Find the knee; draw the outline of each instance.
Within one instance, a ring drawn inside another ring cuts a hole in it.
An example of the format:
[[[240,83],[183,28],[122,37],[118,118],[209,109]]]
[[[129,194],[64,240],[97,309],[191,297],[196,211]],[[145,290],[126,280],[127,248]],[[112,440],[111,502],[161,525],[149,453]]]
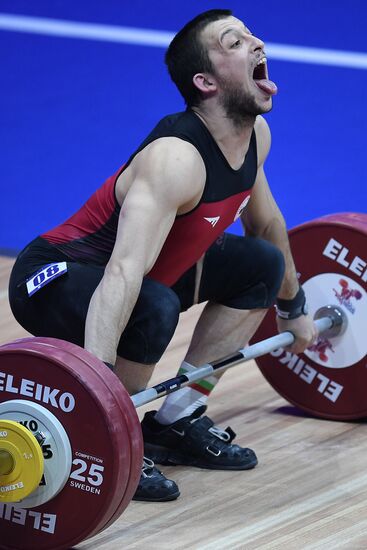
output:
[[[149,362],[157,362],[163,354],[169,343],[175,331],[179,319],[180,309],[180,303],[176,294],[169,288],[165,288],[165,291],[160,293],[150,304],[151,311],[145,326],[145,336],[150,356],[156,359]]]
[[[154,364],[158,362],[166,349],[175,331],[178,322],[181,307],[179,299],[173,290],[159,283],[150,280],[145,286],[143,294],[139,299],[130,321],[120,340],[118,348],[118,355],[133,361],[145,364]]]
[[[272,305],[274,302],[281,286],[285,271],[285,262],[283,254],[280,249],[270,243],[267,243],[267,248],[264,262],[263,277],[263,281],[267,288],[268,298],[268,307]]]

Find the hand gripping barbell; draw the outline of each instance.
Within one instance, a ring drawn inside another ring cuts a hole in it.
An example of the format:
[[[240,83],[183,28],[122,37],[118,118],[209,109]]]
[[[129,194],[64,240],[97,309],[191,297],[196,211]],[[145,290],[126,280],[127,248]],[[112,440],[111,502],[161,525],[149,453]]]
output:
[[[0,540],[0,547],[6,549],[67,549],[103,530],[119,517],[131,500],[140,477],[143,451],[142,433],[135,408],[204,377],[257,357],[262,371],[276,389],[290,401],[318,416],[337,419],[358,418],[367,415],[367,401],[364,390],[365,370],[358,367],[365,360],[366,338],[361,341],[357,319],[364,307],[367,263],[357,253],[363,249],[359,240],[362,225],[365,236],[367,223],[365,215],[346,221],[343,214],[341,220],[318,221],[316,239],[313,224],[302,226],[291,235],[291,243],[311,232],[312,249],[303,243],[302,253],[293,252],[308,299],[310,310],[321,336],[312,348],[300,356],[286,350],[294,339],[292,333],[283,333],[239,350],[235,354],[157,385],[130,397],[116,377],[102,362],[83,349],[70,343],[50,338],[27,338],[0,347]],[[274,323],[270,313],[258,332],[266,334]],[[315,276],[310,267],[310,255],[319,265],[319,272]],[[43,454],[37,464],[30,461],[30,455],[39,456]],[[352,224],[353,237],[346,238]],[[326,302],[334,305],[319,308]]]

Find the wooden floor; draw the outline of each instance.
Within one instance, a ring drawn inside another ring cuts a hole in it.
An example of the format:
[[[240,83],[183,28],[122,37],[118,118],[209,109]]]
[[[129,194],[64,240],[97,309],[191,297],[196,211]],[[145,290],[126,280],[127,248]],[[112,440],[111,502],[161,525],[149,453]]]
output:
[[[120,519],[106,531],[77,547],[86,550],[225,550],[276,550],[302,550],[367,549],[367,431],[364,422],[334,422],[310,418],[286,403],[265,381],[253,362],[228,370],[215,390],[210,403],[210,416],[221,426],[231,425],[238,435],[237,443],[255,448],[260,463],[254,470],[246,472],[219,472],[181,467],[164,468],[165,474],[177,481],[181,490],[181,497],[175,502],[157,504],[132,502]],[[184,314],[174,338],[154,376],[154,380],[161,380],[173,376],[184,353],[199,309]],[[7,300],[7,282],[12,259],[0,258],[0,343],[24,336],[25,332],[12,317]],[[155,403],[138,409],[141,413],[159,404]]]

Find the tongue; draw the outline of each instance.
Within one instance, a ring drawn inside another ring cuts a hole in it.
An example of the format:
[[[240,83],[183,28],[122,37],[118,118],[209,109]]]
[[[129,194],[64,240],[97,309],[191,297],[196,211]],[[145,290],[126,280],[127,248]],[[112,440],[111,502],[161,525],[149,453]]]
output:
[[[259,88],[269,95],[275,95],[277,92],[277,87],[275,83],[267,79],[262,79],[258,80],[255,80],[255,82]]]

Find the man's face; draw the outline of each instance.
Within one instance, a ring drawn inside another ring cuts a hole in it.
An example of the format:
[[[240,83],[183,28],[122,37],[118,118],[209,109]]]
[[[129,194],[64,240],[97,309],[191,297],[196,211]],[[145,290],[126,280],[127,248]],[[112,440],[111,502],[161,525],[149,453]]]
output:
[[[263,42],[251,34],[241,21],[231,16],[211,23],[203,30],[201,38],[204,44],[208,49],[208,54],[214,68],[214,76],[218,85],[218,91],[221,103],[225,109],[229,117],[236,121],[249,115],[253,116],[270,111],[272,107],[272,97],[277,91],[275,84],[269,80]]]

